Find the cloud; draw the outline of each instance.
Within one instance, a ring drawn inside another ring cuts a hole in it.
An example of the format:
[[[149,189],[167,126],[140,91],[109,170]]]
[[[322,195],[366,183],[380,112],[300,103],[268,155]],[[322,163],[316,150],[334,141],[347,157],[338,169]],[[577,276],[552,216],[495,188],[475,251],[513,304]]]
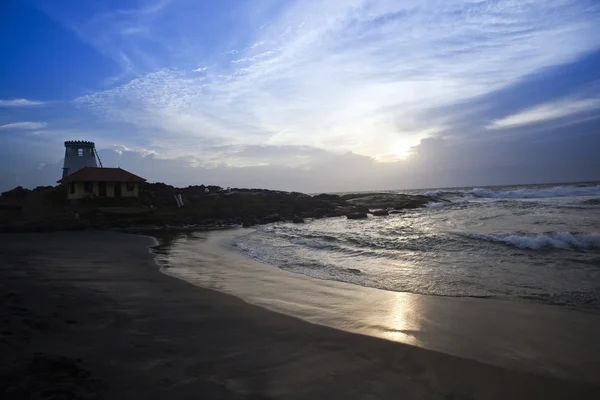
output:
[[[160,12],[172,2],[172,0],[161,0],[163,1],[147,2],[152,4],[146,4],[146,6],[138,8],[126,9],[120,9],[108,14],[133,15],[145,15],[154,14]]]
[[[273,0],[252,1],[252,14],[244,7],[214,7],[208,18],[198,2],[154,2],[145,7],[106,11],[107,2],[72,13],[57,6],[55,17],[77,33],[80,38],[123,67],[123,73],[74,100],[89,129],[51,122],[53,129],[27,132],[44,132],[44,142],[54,141],[61,155],[63,136],[95,140],[105,165],[120,165],[151,179],[177,184],[212,183],[228,186],[253,186],[312,191],[474,184],[510,183],[510,177],[575,177],[577,172],[599,170],[589,167],[572,167],[566,162],[544,161],[538,175],[517,173],[514,168],[533,172],[542,153],[556,155],[571,142],[554,137],[556,147],[531,147],[531,140],[545,141],[549,136],[522,135],[520,130],[501,132],[500,128],[520,128],[543,122],[561,123],[568,119],[581,120],[596,109],[594,94],[572,96],[575,78],[551,87],[559,88],[541,101],[545,91],[533,85],[522,91],[522,85],[575,64],[600,48],[600,37],[595,33],[600,7],[575,0],[494,1],[384,0],[290,0],[273,7]],[[29,152],[33,136],[17,135]],[[511,87],[520,98],[518,102],[506,95]],[[209,24],[220,27],[206,37]],[[598,142],[586,138],[589,149]]]
[[[116,144],[118,145],[113,145],[114,149],[114,152],[120,155],[123,155],[125,151],[126,152],[135,153],[139,154],[143,157],[145,157],[151,155],[157,155],[156,151],[143,148],[132,148],[124,145],[120,145]]]
[[[589,135],[578,136],[554,135],[553,139],[538,143],[497,141],[490,143],[479,141],[458,143],[445,138],[425,138],[414,149],[413,160],[388,163],[377,162],[374,158],[349,152],[335,153],[308,147],[282,146],[238,146],[226,149],[212,148],[216,155],[221,151],[237,153],[243,164],[230,165],[225,158],[212,165],[198,165],[191,157],[163,158],[156,154],[145,154],[142,147],[136,149],[120,145],[98,146],[98,152],[104,166],[119,166],[153,182],[159,181],[178,186],[205,184],[236,187],[255,187],[306,192],[320,192],[393,189],[475,185],[514,184],[536,182],[561,182],[599,179],[600,161],[596,154],[600,144],[596,124]],[[57,143],[54,150],[44,152],[58,156],[50,161],[38,159],[25,160],[21,155],[2,154],[0,149],[0,157],[13,157],[14,164],[29,165],[27,168],[0,168],[0,191],[19,185],[32,188],[39,185],[54,184],[60,177],[62,161],[57,160],[63,153],[62,143]],[[285,159],[305,160],[297,165],[289,165]],[[42,163],[47,164],[40,170],[33,167]],[[43,154],[38,150],[35,155]]]
[[[250,62],[266,58],[276,53],[274,52],[277,52],[273,50],[269,50],[255,55],[242,58],[240,59],[230,61],[235,64],[241,63]]]
[[[92,110],[108,120],[132,123],[147,132],[148,145],[165,157],[191,156],[202,160],[206,140],[228,145],[308,146],[334,152],[351,152],[387,161],[392,153],[400,156],[426,136],[443,134],[440,123],[422,117],[428,110],[461,103],[516,84],[524,78],[573,61],[600,47],[600,37],[594,34],[596,27],[595,11],[576,1],[532,0],[516,6],[504,2],[448,1],[441,7],[439,1],[307,1],[290,2],[279,12],[249,28],[250,32],[232,30],[232,37],[215,52],[198,57],[192,50],[173,45],[165,57],[191,53],[188,65],[211,65],[210,72],[199,78],[177,64],[140,75],[126,84],[80,97],[75,102],[81,107]],[[222,51],[233,46],[245,49],[233,60]],[[191,26],[182,26],[179,32],[193,37],[195,32]],[[131,63],[135,66],[142,59],[132,56]]]
[[[48,124],[45,122],[14,122],[16,123],[11,123],[3,125],[0,126],[0,129],[3,130],[22,129],[25,130],[32,130],[44,128]]]
[[[250,47],[249,45],[249,49],[251,49],[264,45],[265,43],[264,41],[254,42]]]
[[[146,1],[136,7],[118,9],[110,8],[110,4],[106,3],[91,7],[85,2],[70,3],[67,7],[62,7],[51,0],[38,0],[39,7],[49,16],[76,34],[79,39],[119,65],[123,71],[115,76],[108,79],[108,83],[113,83],[127,77],[137,76],[148,69],[156,67],[158,61],[155,56],[143,50],[144,44],[151,43],[154,49],[159,49],[162,44],[160,38],[156,37],[153,32],[157,18],[163,13],[169,9],[173,0]],[[145,60],[142,67],[140,60]]]
[[[20,99],[4,100],[0,99],[0,107],[24,107],[37,106],[45,104],[44,102],[28,100],[26,99]]]
[[[126,35],[132,35],[143,34],[148,33],[147,29],[146,29],[142,27],[128,27],[121,30],[121,34]]]
[[[560,100],[539,105],[526,109],[516,114],[492,121],[486,128],[491,130],[498,129],[514,128],[546,122],[574,116],[591,111],[600,109],[600,98],[592,98],[588,99],[572,99]]]

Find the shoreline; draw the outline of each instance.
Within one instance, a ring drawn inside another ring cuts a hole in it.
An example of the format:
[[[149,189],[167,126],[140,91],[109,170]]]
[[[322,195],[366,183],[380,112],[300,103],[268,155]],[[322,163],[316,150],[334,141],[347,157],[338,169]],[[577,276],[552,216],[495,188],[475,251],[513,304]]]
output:
[[[233,295],[248,303],[319,325],[398,342],[519,371],[593,382],[600,382],[595,371],[600,370],[600,346],[594,332],[600,332],[600,314],[551,305],[528,302],[518,302],[489,298],[436,296],[390,291],[329,280],[323,280],[284,270],[255,260],[242,253],[231,244],[232,238],[251,232],[246,230],[228,230],[191,234],[170,248],[175,253],[156,254],[162,272],[198,286]]]
[[[85,398],[128,399],[193,398],[256,399],[279,398],[424,398],[428,399],[477,398],[597,398],[600,394],[600,385],[522,373],[386,340],[345,332],[306,322],[249,304],[233,296],[197,287],[161,273],[149,251],[153,241],[147,237],[105,232],[0,235],[0,288],[3,323],[0,344],[4,362],[0,372],[0,386],[7,399],[22,399],[51,389]]]

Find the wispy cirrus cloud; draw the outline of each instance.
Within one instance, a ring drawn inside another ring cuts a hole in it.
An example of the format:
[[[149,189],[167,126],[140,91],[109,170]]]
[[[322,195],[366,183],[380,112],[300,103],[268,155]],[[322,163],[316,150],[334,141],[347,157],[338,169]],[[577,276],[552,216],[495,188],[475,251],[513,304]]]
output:
[[[122,155],[126,152],[135,153],[136,153],[144,157],[151,155],[157,155],[156,151],[143,148],[132,148],[124,145],[117,144],[113,145],[112,145],[114,152],[121,156]]]
[[[535,106],[524,110],[518,113],[499,119],[492,121],[486,128],[491,130],[498,129],[515,128],[551,121],[557,120],[562,118],[576,116],[591,111],[600,110],[600,98],[590,98],[586,99],[563,99]]]
[[[32,130],[41,129],[47,126],[47,122],[32,122],[29,121],[25,122],[19,122],[11,123],[3,125],[0,125],[0,130],[11,130],[15,129],[24,130]]]
[[[290,2],[266,23],[260,21],[236,54],[221,52],[225,59],[193,59],[194,64],[215,65],[199,80],[177,65],[148,73],[120,86],[81,97],[75,101],[81,106],[92,109],[109,119],[134,123],[149,132],[149,141],[166,155],[198,154],[202,149],[193,139],[208,138],[229,144],[309,146],[336,152],[351,151],[384,160],[398,159],[423,138],[444,129],[421,117],[428,110],[481,96],[514,84],[525,77],[572,61],[600,47],[600,37],[594,34],[599,8],[575,1],[533,0],[517,4],[513,2],[450,1],[441,4],[436,1],[315,1]],[[188,146],[173,146],[173,140],[186,141]]]
[[[157,63],[155,54],[144,51],[140,41],[152,42],[156,48],[162,45],[162,41],[152,34],[154,21],[175,1],[171,0],[155,0],[144,2],[136,7],[110,8],[110,4],[96,4],[92,7],[89,3],[81,2],[73,3],[68,7],[59,7],[53,0],[39,0],[40,7],[53,19],[57,21],[76,34],[81,41],[90,45],[106,57],[112,60],[122,68],[120,73],[107,79],[108,83],[113,83],[128,78],[141,75],[150,68],[156,67]],[[145,61],[143,66],[141,60]]]
[[[22,99],[10,99],[12,100],[4,99],[0,99],[0,107],[27,107],[44,105],[45,103],[40,101],[36,101],[20,98]]]

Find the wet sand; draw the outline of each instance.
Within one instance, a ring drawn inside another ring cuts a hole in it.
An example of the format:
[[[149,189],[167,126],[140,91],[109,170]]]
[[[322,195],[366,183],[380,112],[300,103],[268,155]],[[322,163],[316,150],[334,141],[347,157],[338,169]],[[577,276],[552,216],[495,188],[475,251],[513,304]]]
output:
[[[599,383],[581,382],[513,371],[404,344],[332,329],[273,312],[247,303],[233,296],[194,286],[184,281],[160,273],[147,249],[155,242],[147,237],[103,232],[0,235],[0,353],[2,357],[0,391],[6,399],[44,398],[103,398],[107,399],[268,398],[302,399],[313,398],[523,399],[600,398]]]
[[[600,313],[578,311],[565,307],[529,302],[519,302],[491,299],[432,296],[382,290],[329,280],[321,280],[277,268],[254,260],[246,256],[232,245],[234,237],[252,232],[245,229],[199,232],[182,235],[170,241],[168,251],[157,251],[157,259],[164,272],[200,286],[235,295],[250,303],[311,322],[343,330],[387,339],[511,369],[574,380],[600,382],[600,340]]]

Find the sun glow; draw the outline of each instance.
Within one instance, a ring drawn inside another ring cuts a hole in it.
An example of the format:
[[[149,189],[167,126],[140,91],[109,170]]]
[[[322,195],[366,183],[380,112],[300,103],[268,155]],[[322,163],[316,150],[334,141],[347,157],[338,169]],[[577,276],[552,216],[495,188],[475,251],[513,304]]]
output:
[[[394,141],[390,147],[391,152],[397,159],[404,160],[410,156],[412,152],[412,148],[418,144],[420,139],[415,140],[414,138],[409,139],[411,140],[406,140],[398,139]]]
[[[410,152],[412,146],[405,143],[397,143],[393,148],[394,154],[400,159],[405,159],[409,156]]]

